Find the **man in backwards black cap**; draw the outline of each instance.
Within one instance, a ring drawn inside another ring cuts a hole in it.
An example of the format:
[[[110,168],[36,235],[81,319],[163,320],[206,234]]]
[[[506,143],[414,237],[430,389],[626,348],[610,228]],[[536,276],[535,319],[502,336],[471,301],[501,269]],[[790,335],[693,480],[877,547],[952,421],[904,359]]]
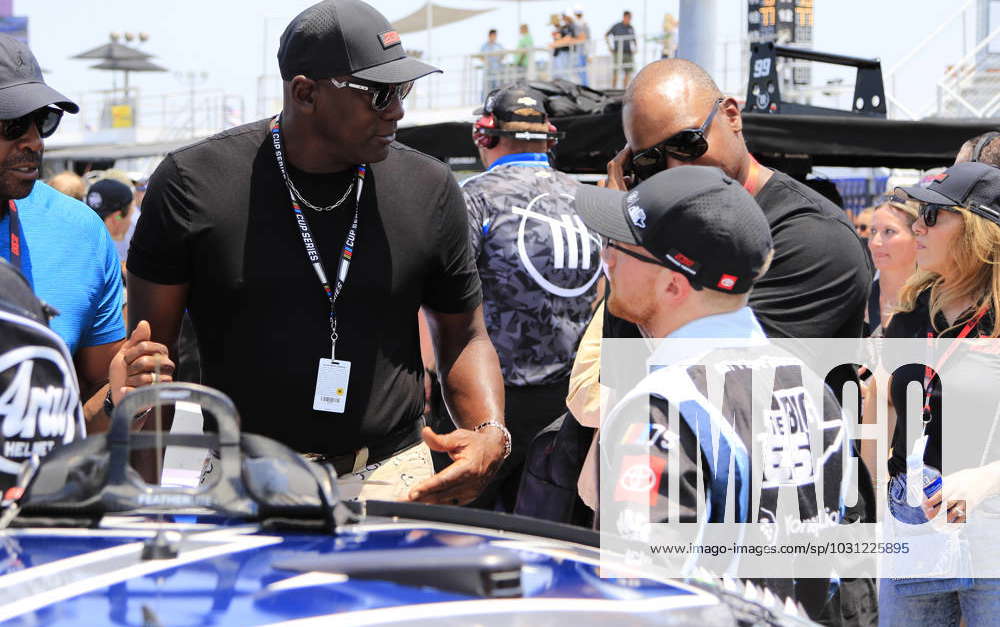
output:
[[[12,264],[30,283],[36,295],[60,313],[51,322],[52,329],[63,339],[73,357],[88,430],[102,431],[113,403],[122,396],[122,388],[152,383],[155,356],[166,356],[165,346],[137,345],[147,338],[144,328],[126,344],[122,310],[123,297],[120,266],[113,242],[101,221],[85,204],[62,194],[39,180],[44,140],[55,132],[64,112],[78,113],[78,106],[45,83],[38,63],[27,45],[7,35],[0,35],[0,257]],[[19,430],[27,437],[34,436],[39,405],[13,402],[0,411],[5,431]],[[43,401],[44,387],[19,379],[27,388],[15,398]],[[120,376],[112,390],[107,384],[113,360]],[[161,364],[162,381],[169,381],[173,365],[166,359]],[[0,472],[8,472],[12,457],[0,457]],[[11,367],[6,372],[21,372]]]
[[[521,464],[535,435],[564,413],[569,376],[579,340],[592,314],[597,279],[600,275],[599,238],[584,227],[572,206],[577,184],[575,179],[550,167],[547,155],[549,143],[554,144],[559,135],[549,123],[543,94],[525,86],[508,86],[488,95],[473,129],[473,138],[487,171],[461,183],[469,213],[470,239],[483,286],[485,322],[500,359],[504,382],[507,424],[513,435],[513,453],[480,503],[492,509],[497,490],[503,510],[512,512],[520,482]]]
[[[418,500],[454,504],[471,501],[503,460],[511,442],[503,423],[503,387],[497,358],[483,323],[479,278],[470,252],[463,196],[445,164],[395,142],[396,125],[403,116],[403,101],[416,79],[439,70],[406,55],[397,32],[377,10],[358,0],[327,0],[305,10],[287,26],[277,55],[284,85],[282,114],[227,131],[168,155],[151,178],[127,262],[130,310],[137,317],[151,316],[155,337],[173,344],[184,309],[189,307],[200,345],[204,381],[234,398],[246,431],[265,434],[335,466],[348,497]],[[459,429],[442,437],[422,428],[423,385],[416,312],[427,309],[446,400]],[[448,452],[456,462],[434,477],[428,447]]]
[[[845,500],[842,460],[851,439],[843,435],[840,407],[828,389],[823,403],[800,393],[805,379],[800,362],[789,360],[788,367],[775,369],[770,410],[755,431],[752,416],[751,377],[727,376],[721,408],[708,404],[706,370],[692,365],[691,359],[721,373],[774,369],[774,356],[753,351],[768,344],[766,333],[748,304],[751,288],[767,271],[773,255],[773,241],[765,214],[741,184],[718,168],[702,166],[679,166],[654,175],[629,192],[580,185],[575,208],[587,226],[604,236],[603,255],[611,285],[607,306],[611,313],[637,325],[646,337],[691,340],[685,344],[663,342],[648,361],[657,366],[607,414],[602,425],[602,449],[613,465],[601,468],[601,480],[610,482],[614,501],[634,501],[649,509],[651,522],[670,522],[667,500],[667,461],[672,454],[679,459],[679,495],[669,495],[679,506],[680,522],[775,521],[779,485],[797,487],[801,519],[838,520]],[[648,398],[652,428],[640,438],[621,426],[624,407]],[[782,597],[804,598],[811,586],[826,589],[826,580],[783,580],[763,580],[763,584]],[[751,498],[752,473],[750,461],[755,447],[761,447],[765,478],[758,498]],[[604,528],[630,533],[630,512],[620,512],[617,520],[601,520]],[[727,512],[726,486],[735,474],[735,512]],[[669,432],[669,404],[679,408],[679,434]],[[698,505],[698,466],[702,467],[704,499],[713,506]],[[823,504],[814,499],[817,476],[823,480]],[[794,470],[786,465],[793,452],[807,456],[796,458]],[[750,511],[752,502],[760,504],[757,512]],[[805,446],[798,438],[808,431]],[[824,442],[820,451],[810,442]],[[795,406],[781,400],[797,398]],[[804,410],[807,421],[796,413]]]

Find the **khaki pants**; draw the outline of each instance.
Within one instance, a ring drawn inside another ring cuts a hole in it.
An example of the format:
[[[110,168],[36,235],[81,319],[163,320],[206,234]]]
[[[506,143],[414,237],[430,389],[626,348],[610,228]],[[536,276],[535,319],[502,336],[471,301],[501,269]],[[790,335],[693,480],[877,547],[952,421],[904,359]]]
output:
[[[412,487],[434,474],[431,451],[421,439],[419,443],[387,459],[368,464],[367,448],[360,449],[355,460],[354,471],[350,474],[339,477],[337,482],[341,500],[347,501],[370,500],[382,500],[393,501],[405,499]],[[214,474],[219,472],[218,453],[213,451],[206,456],[203,466],[199,484],[203,484],[212,479]]]

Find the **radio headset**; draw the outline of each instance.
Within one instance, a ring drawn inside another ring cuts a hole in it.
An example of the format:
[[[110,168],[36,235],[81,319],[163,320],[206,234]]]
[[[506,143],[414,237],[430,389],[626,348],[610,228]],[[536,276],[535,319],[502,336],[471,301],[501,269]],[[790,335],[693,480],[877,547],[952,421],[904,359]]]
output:
[[[998,137],[1000,137],[1000,132],[996,131],[992,131],[985,134],[977,143],[974,148],[970,161],[973,162],[979,162],[982,152],[986,145]]]
[[[565,134],[559,131],[550,121],[546,132],[519,130],[507,130],[501,129],[495,113],[495,103],[500,100],[500,96],[504,89],[493,91],[487,98],[480,116],[474,124],[472,132],[475,144],[486,149],[496,148],[501,136],[506,136],[525,141],[539,141],[543,140],[547,142],[547,151],[550,151]],[[505,111],[503,117],[505,121],[518,121],[534,123],[540,122],[537,115],[522,115],[517,113]],[[539,107],[538,98],[531,97],[530,106]]]
[[[475,123],[473,127],[473,139],[477,145],[487,149],[495,148],[501,136],[510,136],[520,140],[529,141],[536,141],[545,140],[547,144],[547,150],[551,150],[566,133],[561,132],[549,121],[548,126],[548,132],[504,130],[497,127],[497,122],[493,113],[484,113]],[[537,119],[524,116],[525,121],[537,121]]]

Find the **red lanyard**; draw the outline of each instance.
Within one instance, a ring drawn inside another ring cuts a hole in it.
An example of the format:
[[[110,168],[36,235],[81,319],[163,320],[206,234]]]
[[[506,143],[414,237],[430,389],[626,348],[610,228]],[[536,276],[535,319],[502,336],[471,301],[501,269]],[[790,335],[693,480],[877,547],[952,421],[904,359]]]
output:
[[[950,344],[933,369],[925,365],[924,388],[924,402],[923,409],[925,422],[929,422],[930,406],[930,399],[931,395],[930,384],[932,380],[958,347],[959,343],[958,341],[968,336],[977,325],[985,313],[987,308],[983,308],[965,325],[956,337]],[[935,337],[933,331],[928,331],[927,336],[929,346]]]
[[[9,227],[10,261],[12,265],[20,271],[22,268],[22,242],[18,211],[14,200],[9,200]]]
[[[757,187],[757,180],[759,172],[764,169],[751,154],[749,157],[750,161],[750,170],[746,180],[743,185],[746,190],[751,196],[755,196],[759,190]]]

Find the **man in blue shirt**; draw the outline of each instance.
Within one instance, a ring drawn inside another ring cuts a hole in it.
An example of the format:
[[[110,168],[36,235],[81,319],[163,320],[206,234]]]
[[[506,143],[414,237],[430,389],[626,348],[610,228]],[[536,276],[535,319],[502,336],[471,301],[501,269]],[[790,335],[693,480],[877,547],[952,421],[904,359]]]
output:
[[[501,84],[503,68],[503,47],[497,40],[497,29],[491,29],[488,34],[488,39],[481,47],[480,51],[484,61],[484,93],[488,93],[496,89]]]
[[[66,343],[72,353],[89,431],[104,430],[109,413],[127,388],[170,379],[173,369],[163,346],[149,342],[149,325],[143,325],[126,346],[123,313],[122,274],[114,244],[102,221],[89,207],[38,181],[43,151],[43,139],[54,133],[64,112],[78,113],[78,106],[44,83],[38,63],[28,47],[12,37],[0,35],[0,256],[16,267],[29,281],[37,296],[60,313],[50,324]],[[126,372],[125,385],[111,391],[107,384],[110,366]]]

